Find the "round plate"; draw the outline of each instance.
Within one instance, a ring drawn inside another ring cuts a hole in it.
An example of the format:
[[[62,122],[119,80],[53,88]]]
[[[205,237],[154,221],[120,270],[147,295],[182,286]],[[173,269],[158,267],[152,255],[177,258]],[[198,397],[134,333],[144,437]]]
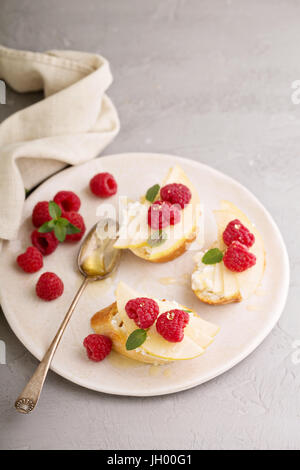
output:
[[[52,369],[62,376],[82,386],[102,392],[121,395],[146,396],[160,395],[184,390],[205,382],[228,370],[249,355],[265,338],[279,319],[287,297],[289,278],[288,256],[280,232],[269,214],[253,195],[236,181],[207,166],[191,160],[156,154],[133,153],[103,157],[63,171],[46,181],[26,200],[23,219],[17,240],[4,243],[0,266],[0,286],[1,304],[11,328],[29,351],[40,360],[50,343],[82,280],[76,268],[76,260],[79,244],[61,244],[53,254],[44,258],[44,268],[39,272],[31,275],[23,273],[14,260],[30,243],[30,234],[32,230],[31,215],[34,205],[39,201],[52,199],[59,190],[73,190],[80,196],[82,203],[80,211],[84,216],[87,228],[91,227],[105,211],[109,211],[112,203],[117,209],[120,195],[137,199],[153,184],[161,181],[170,167],[179,164],[187,174],[198,190],[204,206],[206,247],[214,240],[216,232],[211,211],[219,207],[220,200],[225,199],[231,201],[244,211],[257,226],[266,242],[267,258],[266,270],[261,287],[249,300],[240,303],[213,307],[201,303],[192,292],[189,279],[193,266],[193,256],[199,247],[196,241],[187,253],[172,262],[161,264],[153,264],[140,259],[130,252],[124,251],[119,270],[111,279],[89,284],[81,299],[52,362]],[[91,333],[90,319],[93,314],[114,301],[114,290],[119,280],[123,280],[142,294],[177,301],[194,309],[205,319],[220,325],[222,329],[204,355],[192,360],[175,362],[161,366],[148,365],[129,360],[113,352],[100,364],[88,360],[82,344],[84,337]],[[52,302],[44,302],[35,296],[35,284],[41,273],[52,270],[62,278],[65,288],[63,296]],[[119,194],[108,200],[101,200],[91,194],[88,183],[93,174],[104,171],[112,172],[119,184]]]

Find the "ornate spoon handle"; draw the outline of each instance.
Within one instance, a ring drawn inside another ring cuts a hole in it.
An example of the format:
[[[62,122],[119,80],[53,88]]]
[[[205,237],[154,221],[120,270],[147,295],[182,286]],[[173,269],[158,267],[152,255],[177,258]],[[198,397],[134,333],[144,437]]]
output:
[[[33,375],[15,403],[15,408],[20,412],[24,414],[30,413],[35,407],[38,401],[50,366],[54,355],[62,337],[79,299],[89,281],[89,277],[86,277],[76,294],[64,319],[57,333],[39,365]]]

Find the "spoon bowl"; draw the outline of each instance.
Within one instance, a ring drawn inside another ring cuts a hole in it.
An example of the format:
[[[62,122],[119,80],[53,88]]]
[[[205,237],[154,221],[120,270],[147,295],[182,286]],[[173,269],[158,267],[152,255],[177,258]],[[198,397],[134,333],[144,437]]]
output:
[[[106,219],[102,219],[96,224],[92,228],[86,236],[80,248],[77,259],[78,268],[81,273],[84,276],[94,281],[103,279],[109,276],[116,268],[120,262],[121,250],[115,249],[113,244],[116,242],[119,225],[115,220],[108,218]]]

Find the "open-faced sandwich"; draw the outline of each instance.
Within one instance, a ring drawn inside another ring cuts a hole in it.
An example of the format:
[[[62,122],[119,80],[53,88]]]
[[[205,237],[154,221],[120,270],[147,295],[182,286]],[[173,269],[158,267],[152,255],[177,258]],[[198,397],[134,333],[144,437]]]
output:
[[[195,258],[196,266],[192,276],[192,289],[200,300],[209,304],[216,305],[242,301],[255,292],[261,282],[265,267],[265,252],[262,237],[256,228],[242,211],[228,201],[222,201],[220,210],[214,211],[218,229],[218,239],[210,249],[205,252],[198,252]]]
[[[161,300],[150,298],[142,297],[136,292],[124,283],[120,282],[116,291],[116,302],[96,313],[91,320],[91,326],[97,335],[103,335],[111,340],[112,348],[119,353],[130,358],[147,363],[157,364],[179,360],[192,359],[203,354],[208,345],[213,341],[214,337],[219,332],[219,327],[202,319],[193,311],[173,301]]]
[[[148,189],[139,201],[128,203],[122,221],[118,239],[114,247],[120,249],[130,249],[135,255],[152,262],[166,262],[174,259],[184,253],[192,241],[196,239],[201,213],[201,207],[197,192],[181,168],[177,165],[170,169],[161,186],[157,183]]]

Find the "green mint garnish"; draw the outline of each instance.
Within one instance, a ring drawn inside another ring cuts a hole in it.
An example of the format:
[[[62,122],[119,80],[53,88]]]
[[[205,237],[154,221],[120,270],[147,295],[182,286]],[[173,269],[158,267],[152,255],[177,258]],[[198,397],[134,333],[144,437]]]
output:
[[[148,202],[153,202],[155,199],[160,189],[160,185],[158,184],[156,184],[151,187],[150,187],[146,193],[146,200],[150,201]]]
[[[74,234],[80,232],[80,229],[74,225],[69,222],[69,224],[67,224],[66,231],[67,229],[67,234]]]
[[[54,201],[50,201],[49,204],[49,212],[50,216],[54,219],[61,217],[61,213],[62,213],[61,209]]]
[[[135,349],[141,345],[143,344],[147,337],[147,331],[143,329],[136,329],[131,333],[127,339],[126,344],[126,348],[127,350],[131,350]]]
[[[184,311],[188,313],[192,313],[192,311],[187,309],[184,309]]]
[[[50,221],[44,223],[38,230],[41,233],[45,233],[54,231],[56,238],[62,243],[65,239],[67,234],[72,234],[80,232],[80,229],[72,224],[65,218],[61,217],[62,210],[55,202],[51,201],[49,203],[49,213],[52,218]]]
[[[65,240],[66,234],[66,227],[64,225],[57,223],[54,227],[54,232],[57,239],[61,242],[63,242]]]
[[[147,244],[151,247],[155,247],[160,245],[166,241],[167,239],[167,233],[161,230],[157,230],[157,231],[152,233],[149,238],[148,237]]]
[[[216,264],[221,262],[223,258],[223,254],[222,251],[217,248],[214,248],[207,251],[202,258],[202,263],[209,265]]]

